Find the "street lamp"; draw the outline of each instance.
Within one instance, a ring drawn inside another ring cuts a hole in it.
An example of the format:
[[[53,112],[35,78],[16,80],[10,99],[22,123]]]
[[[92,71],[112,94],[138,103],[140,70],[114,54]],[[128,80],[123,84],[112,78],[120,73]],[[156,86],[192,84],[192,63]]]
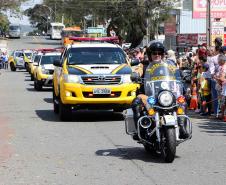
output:
[[[41,4],[41,6],[48,8],[48,9],[50,13],[49,12],[50,17],[50,21],[52,21],[52,13],[54,13],[54,21],[56,17],[56,14],[51,7],[48,6],[44,4]]]
[[[152,10],[152,11],[154,15],[153,18],[156,22],[156,28],[155,33],[156,31],[155,35],[156,33],[156,40],[158,40],[158,33],[159,29],[158,31],[159,23],[160,13],[160,9],[161,8],[157,7]]]

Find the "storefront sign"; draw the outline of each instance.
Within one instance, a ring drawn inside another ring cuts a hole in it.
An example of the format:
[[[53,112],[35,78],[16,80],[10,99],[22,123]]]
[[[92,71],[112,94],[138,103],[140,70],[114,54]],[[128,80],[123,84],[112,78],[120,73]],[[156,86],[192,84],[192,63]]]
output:
[[[207,43],[207,41],[206,34],[198,34],[198,44],[201,45],[205,43]]]
[[[197,46],[198,44],[198,34],[178,34],[177,37],[177,45],[180,46]]]
[[[212,22],[212,29],[211,27],[212,34],[211,38],[212,42],[212,46],[216,45],[215,44],[214,42],[215,38],[220,37],[224,43],[224,22],[216,21],[214,22]]]
[[[226,46],[226,34],[224,34],[224,46]]]
[[[176,16],[171,16],[165,21],[164,26],[164,31],[166,36],[176,35]]]
[[[211,6],[211,17],[214,18],[226,18],[226,0],[210,0]],[[193,0],[193,18],[206,18],[206,14],[207,0]]]
[[[177,37],[177,45],[180,46],[196,46],[201,45],[205,43],[206,43],[206,34],[178,34]]]

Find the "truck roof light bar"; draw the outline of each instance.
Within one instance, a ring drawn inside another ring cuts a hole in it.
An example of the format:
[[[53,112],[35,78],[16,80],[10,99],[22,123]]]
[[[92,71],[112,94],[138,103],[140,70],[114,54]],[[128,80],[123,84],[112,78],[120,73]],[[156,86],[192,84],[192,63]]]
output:
[[[119,41],[118,37],[96,37],[92,38],[91,36],[91,38],[87,37],[69,37],[69,40],[72,40],[76,42],[76,41],[79,42],[110,42],[117,43]]]

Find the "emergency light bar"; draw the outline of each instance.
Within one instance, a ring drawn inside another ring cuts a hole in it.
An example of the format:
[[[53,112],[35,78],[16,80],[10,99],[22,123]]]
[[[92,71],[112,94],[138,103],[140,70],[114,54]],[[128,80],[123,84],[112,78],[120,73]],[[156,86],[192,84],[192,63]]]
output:
[[[50,52],[54,52],[58,51],[62,52],[63,48],[44,48],[40,49],[35,50],[41,52],[45,53]]]
[[[117,42],[119,41],[118,37],[96,37],[94,38],[90,37],[92,38],[84,37],[69,37],[69,40],[71,40],[79,42],[90,42],[94,41],[101,42]]]

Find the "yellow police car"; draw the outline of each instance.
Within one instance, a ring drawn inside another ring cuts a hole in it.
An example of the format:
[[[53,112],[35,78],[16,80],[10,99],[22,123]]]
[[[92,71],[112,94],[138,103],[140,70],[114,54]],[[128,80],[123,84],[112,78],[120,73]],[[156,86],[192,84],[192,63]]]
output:
[[[52,87],[53,76],[54,68],[53,63],[55,60],[59,60],[61,53],[62,52],[57,51],[53,51],[49,50],[51,51],[46,51],[41,53],[37,55],[37,62],[33,63],[33,65],[35,65],[33,76],[34,78],[34,86],[35,90],[39,91],[42,90],[43,86],[50,87]]]
[[[136,95],[136,91],[139,86],[131,81],[130,77],[132,70],[127,59],[126,55],[119,45],[108,43],[100,43],[100,41],[110,40],[110,38],[103,38],[99,39],[95,38],[70,38],[77,42],[81,40],[81,43],[72,44],[66,47],[63,52],[60,60],[54,62],[55,68],[53,76],[53,96],[54,112],[59,114],[61,120],[67,120],[71,118],[72,110],[87,109],[112,109],[118,112],[130,107],[132,101]]]
[[[28,63],[30,62],[33,52],[32,50],[16,50],[14,51],[13,51],[8,60],[11,71],[16,71],[16,69],[26,69],[27,71],[28,67]]]
[[[24,54],[23,58],[24,56],[25,68],[28,72],[29,70],[29,63],[30,63],[34,52],[32,51],[34,50],[23,50],[23,56]]]
[[[35,52],[32,57],[31,62],[29,64],[29,72],[31,76],[31,81],[35,80],[34,79],[34,71],[36,67],[37,65],[38,67],[38,62],[39,62],[42,55],[42,53],[40,52]]]

